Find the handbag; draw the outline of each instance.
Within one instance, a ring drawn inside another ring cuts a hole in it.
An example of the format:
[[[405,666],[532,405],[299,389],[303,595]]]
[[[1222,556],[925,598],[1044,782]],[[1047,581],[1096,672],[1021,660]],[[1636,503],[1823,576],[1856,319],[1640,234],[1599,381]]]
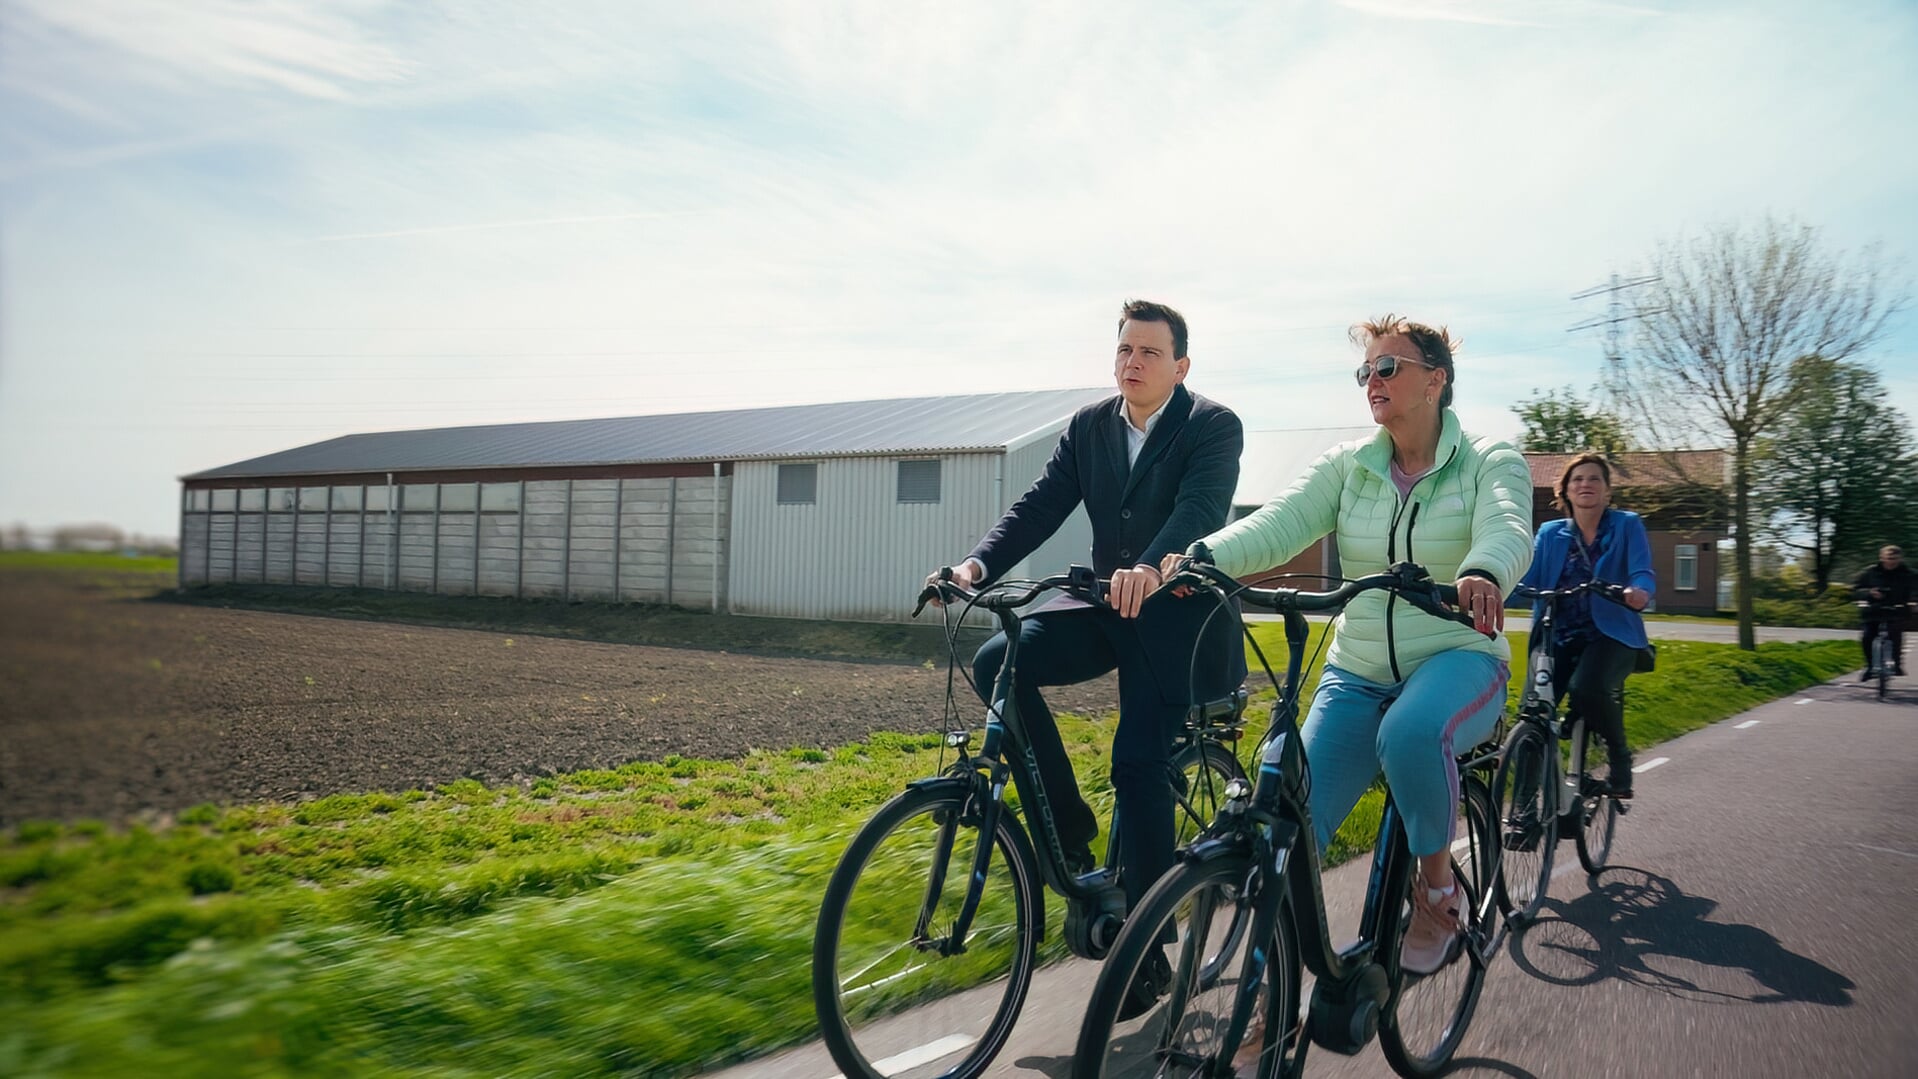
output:
[[[1651,673],[1655,668],[1657,653],[1655,643],[1649,642],[1646,646],[1637,650],[1635,664],[1633,669],[1634,673]]]

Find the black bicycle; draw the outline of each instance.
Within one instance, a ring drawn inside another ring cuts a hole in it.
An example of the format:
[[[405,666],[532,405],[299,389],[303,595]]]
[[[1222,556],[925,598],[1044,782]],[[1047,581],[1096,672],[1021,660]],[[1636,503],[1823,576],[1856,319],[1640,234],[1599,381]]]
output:
[[[1613,796],[1608,762],[1603,736],[1589,728],[1582,714],[1570,709],[1561,724],[1555,698],[1556,650],[1552,632],[1557,602],[1585,592],[1624,605],[1626,586],[1594,579],[1569,588],[1548,591],[1520,585],[1514,595],[1541,601],[1541,615],[1533,626],[1528,678],[1517,719],[1503,746],[1494,786],[1501,824],[1504,865],[1498,894],[1499,904],[1513,923],[1521,924],[1534,917],[1548,894],[1557,843],[1568,833],[1575,837],[1578,859],[1589,874],[1599,873],[1607,864],[1619,817],[1629,812],[1630,804]]]
[[[1461,758],[1460,841],[1454,844],[1454,868],[1464,899],[1467,938],[1458,958],[1427,977],[1403,970],[1399,954],[1417,871],[1396,806],[1387,791],[1357,941],[1340,950],[1328,929],[1315,836],[1308,808],[1309,772],[1297,730],[1302,660],[1308,628],[1302,612],[1336,609],[1363,591],[1387,589],[1435,616],[1471,624],[1471,617],[1454,609],[1456,590],[1434,582],[1416,565],[1402,564],[1323,593],[1242,587],[1212,567],[1196,564],[1172,579],[1282,613],[1288,650],[1286,676],[1260,749],[1257,783],[1232,786],[1218,820],[1143,897],[1100,970],[1078,1041],[1071,1075],[1076,1079],[1140,1076],[1231,1076],[1242,1046],[1256,1045],[1260,1078],[1300,1075],[1309,1043],[1351,1055],[1377,1037],[1394,1069],[1407,1076],[1433,1076],[1446,1069],[1470,1022],[1501,927],[1489,896],[1499,868],[1494,809],[1485,779],[1496,759],[1491,742]],[[1161,1003],[1143,1015],[1122,1019],[1132,985],[1142,977],[1165,988]],[[1317,977],[1309,1007],[1301,1008],[1302,967]]]
[[[948,686],[946,746],[957,759],[887,802],[855,835],[831,877],[817,921],[812,968],[814,1001],[825,1044],[845,1076],[959,1079],[980,1075],[1003,1046],[1020,1012],[1035,970],[1045,920],[1042,884],[1066,899],[1064,943],[1072,955],[1103,958],[1126,918],[1114,819],[1103,865],[1085,874],[1072,873],[1011,687],[1017,662],[1021,607],[1054,590],[1090,603],[1102,603],[1106,585],[1088,569],[1075,566],[1071,572],[1034,581],[1009,581],[972,593],[947,581],[927,587],[914,614],[935,596],[945,601],[954,670],[962,669],[952,608],[961,604],[993,612],[1009,643],[984,717],[981,749],[972,752],[973,727],[958,722],[952,679]],[[1242,736],[1247,695],[1243,686],[1229,697],[1192,708],[1171,759],[1180,844],[1202,833],[1234,782],[1243,787],[1245,774],[1232,745]],[[1030,829],[1022,827],[1006,797],[1013,776],[1026,801],[1017,807]]]
[[[1887,607],[1882,602],[1869,599],[1859,599],[1856,603],[1860,611],[1861,620],[1876,624],[1876,632],[1872,640],[1871,665],[1866,674],[1875,680],[1877,697],[1882,700],[1888,696],[1890,680],[1901,660],[1894,650],[1890,629],[1892,619],[1905,617],[1905,607]]]

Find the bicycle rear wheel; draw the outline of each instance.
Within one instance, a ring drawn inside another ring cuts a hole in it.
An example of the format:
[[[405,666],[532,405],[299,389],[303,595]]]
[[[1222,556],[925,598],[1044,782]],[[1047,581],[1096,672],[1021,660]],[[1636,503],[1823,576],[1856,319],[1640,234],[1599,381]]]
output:
[[[815,1007],[825,1043],[844,1075],[861,1079],[966,1079],[982,1074],[1010,1033],[1031,982],[1042,918],[1040,884],[1029,843],[1010,812],[1001,812],[991,841],[997,850],[969,931],[962,942],[950,938],[983,837],[977,801],[965,780],[909,789],[886,804],[855,836],[830,879],[816,928],[812,974]]]
[[[1243,768],[1235,755],[1223,744],[1207,739],[1188,746],[1177,755],[1173,762],[1178,784],[1175,793],[1175,846],[1185,848],[1209,826],[1226,800],[1225,789],[1232,779],[1246,779]]]
[[[1101,968],[1079,1036],[1071,1073],[1074,1079],[1110,1079],[1231,1074],[1219,1064],[1230,1061],[1239,1047],[1224,1044],[1235,999],[1245,991],[1248,978],[1257,978],[1256,1001],[1246,1040],[1257,1048],[1257,1066],[1239,1073],[1264,1079],[1283,1074],[1286,1058],[1297,1049],[1301,960],[1288,904],[1282,904],[1263,949],[1250,948],[1244,928],[1252,917],[1253,898],[1243,889],[1253,868],[1248,855],[1236,854],[1177,865],[1143,897]],[[1141,971],[1163,989],[1160,1000],[1141,1014],[1122,1019],[1119,1013]],[[1262,952],[1263,965],[1250,959],[1254,951]]]
[[[1497,917],[1483,898],[1496,865],[1475,854],[1496,841],[1495,812],[1489,790],[1469,776],[1462,781],[1457,832],[1465,845],[1455,844],[1453,863],[1466,922],[1466,942],[1455,960],[1430,975],[1418,975],[1401,969],[1398,950],[1410,915],[1410,889],[1419,886],[1414,858],[1405,856],[1406,870],[1396,883],[1393,908],[1405,911],[1396,931],[1380,941],[1378,954],[1394,984],[1394,992],[1380,1021],[1379,1038],[1382,1051],[1398,1075],[1424,1078],[1445,1073],[1472,1020],[1483,984]]]
[[[1520,722],[1507,738],[1493,782],[1502,851],[1502,866],[1496,882],[1497,903],[1513,924],[1521,924],[1534,917],[1548,892],[1557,840],[1557,827],[1555,759],[1557,751],[1544,732],[1531,722]]]
[[[1603,755],[1610,761],[1604,739],[1586,724],[1583,737],[1575,739],[1572,748],[1571,773],[1577,777],[1579,796],[1576,812],[1579,828],[1576,834],[1576,844],[1579,860],[1588,874],[1598,874],[1607,866],[1621,810],[1618,801],[1610,795],[1610,764],[1594,767],[1593,760]]]

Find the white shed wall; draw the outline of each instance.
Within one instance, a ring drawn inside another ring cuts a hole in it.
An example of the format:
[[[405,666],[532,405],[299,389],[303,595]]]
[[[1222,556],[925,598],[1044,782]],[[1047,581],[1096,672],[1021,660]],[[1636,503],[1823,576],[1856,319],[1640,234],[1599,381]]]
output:
[[[777,500],[778,462],[741,462],[735,472],[731,609],[736,613],[801,618],[907,621],[927,571],[962,557],[1003,511],[996,502],[994,477],[1003,457],[996,453],[941,455],[941,499],[936,503],[897,502],[898,457],[817,460],[816,500],[810,505],[780,505]]]

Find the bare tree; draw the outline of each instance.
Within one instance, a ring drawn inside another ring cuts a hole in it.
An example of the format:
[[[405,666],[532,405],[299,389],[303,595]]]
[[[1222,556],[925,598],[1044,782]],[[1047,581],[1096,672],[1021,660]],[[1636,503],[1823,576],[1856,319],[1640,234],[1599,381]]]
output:
[[[1657,279],[1635,294],[1630,347],[1608,373],[1608,389],[1651,447],[1671,451],[1707,443],[1729,451],[1740,648],[1753,649],[1751,468],[1757,443],[1794,407],[1795,389],[1789,376],[1792,363],[1805,355],[1841,361],[1872,345],[1905,299],[1885,282],[1887,272],[1875,246],[1853,256],[1824,249],[1813,227],[1769,217],[1752,226],[1724,225],[1659,245],[1647,271]]]

